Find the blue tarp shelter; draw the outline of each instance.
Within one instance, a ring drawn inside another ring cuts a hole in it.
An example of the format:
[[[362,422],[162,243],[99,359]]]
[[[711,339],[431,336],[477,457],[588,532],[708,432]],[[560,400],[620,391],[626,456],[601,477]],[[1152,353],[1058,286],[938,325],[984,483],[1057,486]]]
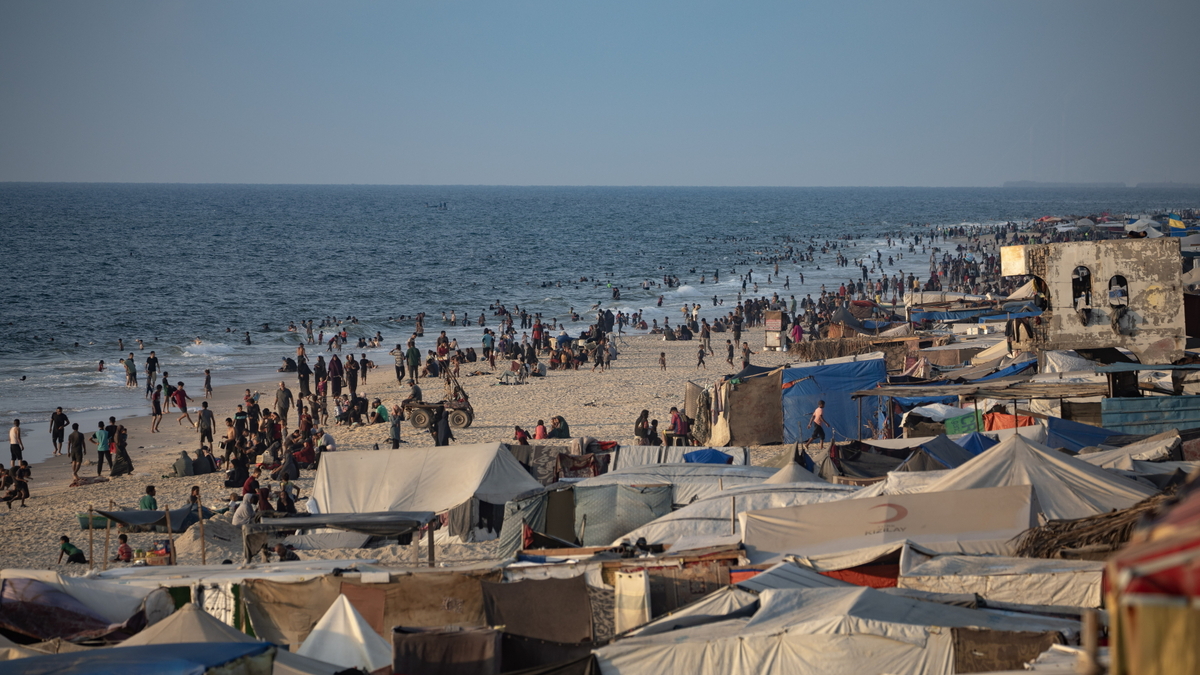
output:
[[[683,455],[684,463],[726,464],[732,464],[733,457],[721,451],[710,448],[706,448],[686,453]]]
[[[924,471],[943,470],[955,468],[974,458],[975,454],[956,444],[943,434],[935,437],[917,447],[912,453],[895,471]]]
[[[978,432],[973,432],[954,441],[958,445],[975,455],[978,455],[997,444],[998,442],[990,437]]]
[[[4,672],[10,675],[202,675],[207,671],[244,657],[260,655],[272,647],[269,643],[188,643],[136,646],[118,649],[98,649],[19,659],[5,662]]]
[[[982,382],[1016,375],[1036,367],[1038,362],[1035,358],[1027,361],[1016,363],[1008,366],[988,375],[972,380],[974,382]]]
[[[782,375],[783,436],[786,443],[800,442],[808,437],[807,423],[819,400],[825,400],[824,416],[833,431],[827,440],[841,440],[859,438],[859,402],[850,397],[854,392],[873,388],[887,380],[886,364],[882,351],[869,354],[800,364],[784,369]],[[861,401],[863,437],[874,436],[872,426],[881,426],[886,412],[884,399],[877,397],[863,397]]]
[[[1125,432],[1111,430],[1056,417],[1047,417],[1047,438],[1045,445],[1052,448],[1062,447],[1077,453],[1084,447],[1101,445],[1110,436],[1121,435]]]

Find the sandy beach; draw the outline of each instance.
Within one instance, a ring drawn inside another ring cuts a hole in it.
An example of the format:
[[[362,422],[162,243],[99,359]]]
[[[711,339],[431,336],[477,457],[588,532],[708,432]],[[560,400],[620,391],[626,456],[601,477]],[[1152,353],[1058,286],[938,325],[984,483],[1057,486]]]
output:
[[[493,373],[485,363],[467,364],[460,379],[476,411],[472,427],[455,431],[456,443],[511,442],[514,424],[532,432],[537,422],[560,414],[567,420],[574,435],[631,443],[633,422],[643,408],[665,425],[671,406],[682,406],[684,386],[688,380],[704,383],[740,369],[740,358],[732,369],[725,361],[723,333],[713,337],[714,356],[707,357],[708,369],[695,368],[699,341],[665,341],[654,335],[624,337],[619,346],[620,355],[606,371],[553,371],[524,385],[499,385],[500,367]],[[223,487],[224,474],[166,479],[180,451],[195,452],[199,434],[191,427],[176,424],[177,412],[165,414],[158,433],[151,433],[149,416],[120,420],[129,430],[129,452],[135,467],[134,473],[92,485],[72,488],[69,460],[58,456],[33,466],[32,496],[26,508],[0,509],[0,534],[8,544],[0,553],[1,568],[57,569],[73,573],[84,571],[73,565],[56,565],[58,537],[64,534],[88,553],[88,531],[79,528],[77,515],[91,507],[101,510],[111,505],[135,507],[147,484],[156,485],[159,508],[183,506],[193,485],[200,486],[204,505],[219,509],[233,490]],[[211,403],[220,427],[240,401],[246,388],[263,393],[264,407],[270,408],[280,379],[296,390],[294,373],[252,386],[234,385],[215,388]],[[388,425],[328,428],[343,451],[390,447]],[[390,405],[407,396],[408,389],[397,384],[390,360],[371,371],[359,392]],[[785,354],[762,350],[763,332],[755,331],[743,335],[757,353],[751,358],[755,365],[780,365],[789,362]],[[199,545],[190,531],[177,546],[181,563],[200,563]],[[431,436],[404,422],[402,448],[434,445]],[[407,550],[380,550],[369,556],[402,563],[414,555]],[[166,534],[129,534],[130,546],[143,549]],[[229,549],[208,548],[210,565],[240,551],[240,542]],[[302,498],[309,494],[315,471],[304,471],[296,484]],[[94,558],[98,568],[102,561],[104,530],[94,531]],[[427,399],[440,399],[441,380],[421,383]],[[95,453],[91,450],[81,476],[95,476]],[[779,446],[754,453],[759,461],[774,456]],[[667,370],[659,368],[659,352],[667,353]],[[112,529],[110,547],[115,551],[117,531]],[[358,550],[342,557],[363,557]],[[467,376],[478,369],[485,374]]]

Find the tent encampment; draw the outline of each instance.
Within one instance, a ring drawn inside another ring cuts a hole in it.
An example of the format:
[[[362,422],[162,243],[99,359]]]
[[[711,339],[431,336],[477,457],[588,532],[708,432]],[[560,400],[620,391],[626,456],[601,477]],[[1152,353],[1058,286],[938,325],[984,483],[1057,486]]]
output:
[[[902,472],[925,471],[937,471],[955,468],[975,457],[973,453],[952,441],[946,435],[939,435],[922,444],[894,470]]]
[[[1033,486],[1039,509],[1046,519],[1074,519],[1126,508],[1154,494],[1153,489],[1049,448],[1018,435],[1013,435],[974,459],[951,471],[924,489],[926,493],[1019,485]]]
[[[753,367],[719,381],[713,389],[713,420],[711,434],[706,444],[714,447],[763,445],[783,442],[783,412],[780,403],[782,368],[766,370]]]
[[[796,364],[783,370],[781,379],[783,418],[783,441],[789,443],[801,442],[809,436],[806,426],[819,401],[825,401],[824,418],[829,426],[827,437],[831,441],[876,436],[871,432],[881,424],[882,401],[877,397],[850,398],[854,392],[869,389],[887,380],[887,367],[883,352],[872,352],[867,354]]]
[[[1032,490],[1026,486],[1006,487],[938,493],[920,493],[860,499],[848,499],[805,505],[745,512],[741,515],[743,532],[742,539],[748,558],[755,564],[776,560],[784,555],[805,556],[855,550],[892,542],[909,540],[938,551],[999,552],[1008,550],[1007,542],[1036,523]]]

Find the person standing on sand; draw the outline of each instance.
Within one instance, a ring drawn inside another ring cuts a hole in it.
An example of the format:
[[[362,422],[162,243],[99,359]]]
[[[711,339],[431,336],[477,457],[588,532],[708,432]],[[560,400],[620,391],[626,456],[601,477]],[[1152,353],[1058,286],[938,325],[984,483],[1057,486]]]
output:
[[[204,371],[205,376],[204,380],[203,389],[204,399],[212,398],[213,392],[211,381],[211,374],[209,368]]]
[[[201,409],[198,414],[198,423],[200,434],[200,443],[203,448],[206,439],[211,449],[214,441],[215,417],[214,413],[209,409],[209,405],[207,401],[203,401]]]
[[[660,369],[664,371],[668,369],[667,368],[666,357],[665,352],[660,352],[659,361]]]
[[[97,431],[93,433],[91,440],[96,444],[98,453],[98,463],[97,476],[101,475],[105,460],[107,459],[111,473],[112,465],[113,467],[110,446],[110,438],[103,421],[99,421]]]
[[[328,367],[328,376],[331,388],[331,394],[335,399],[341,396],[341,391],[344,372],[343,365],[338,354],[333,354],[330,359]]]
[[[419,382],[419,372],[421,360],[420,350],[416,348],[415,341],[410,340],[405,355],[406,360],[410,377],[414,382]]]
[[[696,367],[697,369],[703,367],[707,369],[705,362],[706,351],[702,343],[698,350],[698,361]]]
[[[72,475],[75,480],[79,478],[78,472],[82,465],[84,459],[86,448],[84,435],[80,432],[78,422],[72,425],[73,432],[67,438],[67,452],[71,462],[72,471]]]
[[[14,419],[13,425],[10,429],[9,436],[11,464],[15,468],[23,457],[24,447],[21,432],[19,419]]]
[[[406,353],[401,344],[397,344],[394,350],[388,353],[394,357],[395,365],[395,371],[398,384],[403,384],[406,370]]]
[[[151,396],[152,410],[152,419],[151,432],[158,432],[160,423],[163,415],[162,402],[162,386],[157,384]]]
[[[51,415],[49,428],[52,438],[52,443],[54,447],[53,455],[57,456],[62,454],[63,439],[66,427],[70,422],[66,414],[64,414],[62,407],[57,407],[56,412]]]
[[[145,366],[147,386],[145,394],[148,398],[153,393],[156,382],[156,376],[159,365],[155,352],[152,350],[147,358],[145,362]]]
[[[357,391],[359,372],[360,369],[359,364],[355,359],[354,354],[352,353],[347,355],[344,365],[347,383],[352,398],[357,397]],[[284,413],[285,420],[286,422],[286,413]]]
[[[825,402],[820,400],[810,419],[808,427],[812,432],[808,440],[804,441],[801,447],[804,449],[815,440],[818,442],[819,449],[824,450],[825,433],[824,426],[828,424],[824,418],[824,408]]]
[[[286,386],[285,382],[280,381],[279,388],[276,393],[275,402],[276,410],[279,415],[283,427],[287,428],[288,415],[294,401],[293,393]],[[353,361],[352,354],[347,361]]]
[[[727,340],[727,362],[731,368],[734,364],[733,361],[735,350],[732,340]]]
[[[742,342],[742,368],[745,369],[751,365],[750,360],[750,356],[756,353],[751,351],[749,347],[747,342]]]
[[[177,421],[180,425],[185,417],[194,428],[196,425],[191,419],[187,409],[187,401],[194,400],[185,392],[184,383],[179,381],[173,395],[174,401],[178,410],[182,413]]]

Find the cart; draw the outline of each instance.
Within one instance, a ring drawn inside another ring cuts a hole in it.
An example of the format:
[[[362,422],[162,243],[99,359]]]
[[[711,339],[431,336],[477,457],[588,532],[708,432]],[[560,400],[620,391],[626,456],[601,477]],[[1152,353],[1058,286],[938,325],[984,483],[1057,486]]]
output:
[[[406,402],[401,404],[402,409],[415,429],[429,430],[438,413],[445,412],[451,428],[461,429],[470,427],[474,418],[474,412],[468,396],[457,380],[450,372],[446,371],[444,378],[445,396],[443,400],[438,402]]]

